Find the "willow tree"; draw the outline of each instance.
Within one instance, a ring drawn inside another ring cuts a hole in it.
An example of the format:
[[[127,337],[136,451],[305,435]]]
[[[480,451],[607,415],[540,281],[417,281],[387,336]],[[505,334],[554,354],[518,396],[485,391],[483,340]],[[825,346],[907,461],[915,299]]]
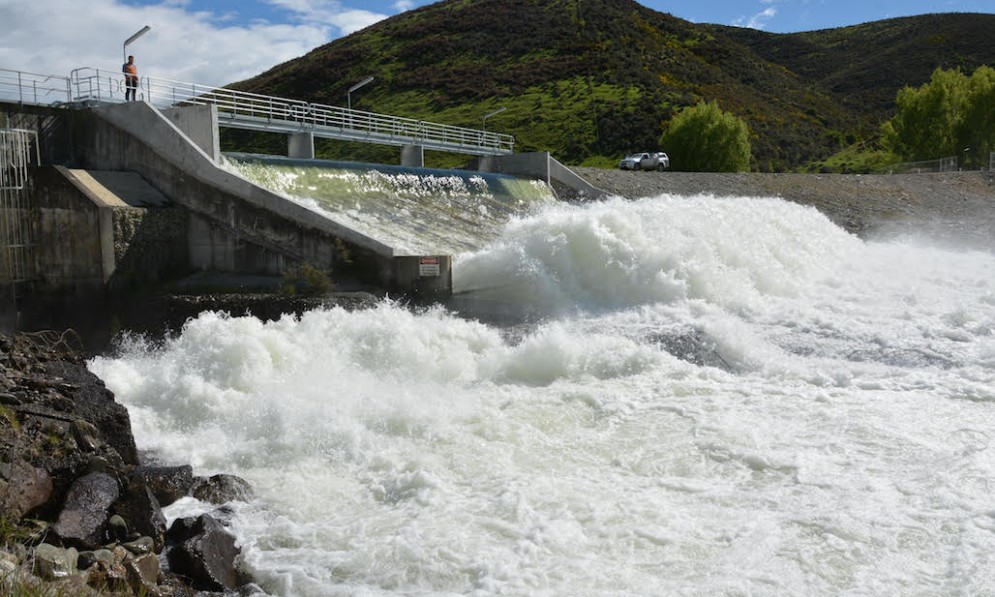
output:
[[[722,111],[715,101],[706,103],[702,102],[692,107],[685,108],[675,115],[660,140],[671,160],[671,168],[675,170],[688,171],[736,172],[749,170],[751,153],[749,130],[745,122],[729,112]]]
[[[995,115],[991,112],[995,102],[995,69],[983,65],[969,77],[959,70],[935,69],[929,82],[917,88],[906,87],[899,91],[896,99],[897,115],[884,124],[882,131],[885,144],[890,150],[903,159],[916,161],[955,156],[967,160],[966,165],[976,165],[995,148]]]

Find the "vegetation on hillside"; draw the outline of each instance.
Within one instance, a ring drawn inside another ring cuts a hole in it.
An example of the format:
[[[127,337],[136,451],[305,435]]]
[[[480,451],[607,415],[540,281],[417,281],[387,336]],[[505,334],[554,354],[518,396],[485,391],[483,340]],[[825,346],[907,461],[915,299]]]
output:
[[[488,122],[488,129],[515,135],[517,151],[547,151],[568,164],[607,165],[633,150],[671,149],[655,146],[667,123],[682,109],[713,100],[748,125],[752,143],[751,169],[763,171],[796,170],[812,164],[827,164],[834,154],[878,137],[881,123],[894,115],[895,95],[904,85],[921,85],[938,65],[973,67],[995,61],[994,15],[935,15],[890,20],[842,29],[787,35],[692,23],[647,8],[632,0],[444,0],[385,20],[233,86],[244,90],[345,106],[348,87],[372,75],[375,81],[350,97],[353,108],[479,129],[482,117],[500,107],[508,109]],[[321,158],[395,161],[397,149],[328,143],[318,147]],[[426,155],[432,165],[452,166],[465,161],[466,156]]]

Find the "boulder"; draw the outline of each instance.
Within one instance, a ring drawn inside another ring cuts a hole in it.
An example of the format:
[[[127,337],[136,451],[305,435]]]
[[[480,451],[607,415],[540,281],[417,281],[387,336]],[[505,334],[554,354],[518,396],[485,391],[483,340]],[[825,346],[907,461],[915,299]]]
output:
[[[149,486],[162,508],[189,494],[194,482],[191,465],[178,466],[160,467],[141,466],[135,468],[133,474],[143,480]]]
[[[109,508],[119,496],[118,484],[114,478],[104,473],[91,473],[76,480],[71,487],[54,528],[55,533],[65,542],[86,549],[95,549],[103,543],[105,530],[110,513]]]
[[[32,510],[46,504],[51,497],[53,489],[52,477],[43,469],[35,467],[23,461],[18,460],[0,470],[0,513],[4,514],[8,519],[14,520],[20,518]]]
[[[121,544],[123,547],[136,557],[155,553],[155,547],[152,538],[148,537],[140,537],[133,541]]]
[[[85,570],[102,561],[107,567],[114,563],[114,557],[112,552],[107,549],[100,549],[92,551],[84,551],[79,553],[78,562],[78,569]]]
[[[157,585],[160,572],[160,568],[159,561],[155,554],[147,553],[128,560],[124,564],[128,582],[135,594],[138,595],[148,592],[153,591]]]
[[[155,544],[155,551],[161,551],[165,544],[166,521],[158,501],[153,494],[151,490],[140,477],[132,476],[126,487],[122,496],[114,505],[114,511],[128,522],[128,527],[131,531],[141,535],[151,537]]]
[[[129,535],[129,531],[127,522],[122,516],[115,514],[109,518],[107,528],[107,535],[110,540],[115,541],[121,541],[126,539]]]
[[[197,499],[214,504],[222,504],[232,501],[248,501],[254,497],[254,492],[250,484],[243,479],[234,475],[224,474],[217,474],[208,478],[200,477],[195,478],[190,494]]]
[[[43,542],[35,548],[33,553],[35,573],[44,580],[53,580],[66,578],[76,573],[77,569],[78,553],[74,548],[63,549]]]
[[[198,517],[177,519],[169,529],[168,539],[171,546],[167,552],[168,563],[171,572],[187,577],[194,588],[211,591],[223,591],[235,589],[238,584],[238,576],[235,566],[236,559],[240,553],[240,549],[235,545],[235,537],[226,531],[222,525],[212,517],[206,514]]]

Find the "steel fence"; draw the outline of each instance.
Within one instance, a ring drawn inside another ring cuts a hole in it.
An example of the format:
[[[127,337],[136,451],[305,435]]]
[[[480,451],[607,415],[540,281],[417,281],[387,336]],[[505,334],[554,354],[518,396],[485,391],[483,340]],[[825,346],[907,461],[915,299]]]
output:
[[[219,125],[252,130],[269,130],[287,133],[310,132],[317,136],[395,145],[418,144],[430,149],[451,150],[482,154],[504,154],[514,152],[514,137],[509,135],[351,109],[235,90],[145,76],[139,79],[138,98],[160,108],[189,105],[215,105],[219,114]],[[125,88],[121,73],[91,68],[73,70],[70,77],[73,102],[124,102]]]
[[[889,171],[893,173],[917,173],[940,172],[956,172],[959,168],[959,162],[957,156],[952,156],[931,160],[902,163],[889,167]]]
[[[71,92],[69,78],[64,76],[51,75],[4,69],[0,69],[0,100],[15,102],[24,104],[47,105],[63,103],[71,101]]]

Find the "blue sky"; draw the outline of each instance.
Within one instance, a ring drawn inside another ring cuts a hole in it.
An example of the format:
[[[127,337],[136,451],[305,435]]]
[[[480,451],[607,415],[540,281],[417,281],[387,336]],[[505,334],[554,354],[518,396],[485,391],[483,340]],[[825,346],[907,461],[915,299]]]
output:
[[[79,66],[119,71],[124,40],[146,24],[153,28],[127,48],[135,55],[142,75],[218,86],[251,77],[330,41],[407,10],[430,4],[430,0],[0,0],[0,21],[5,29],[0,39],[0,68],[63,76]],[[994,0],[637,0],[646,7],[692,21],[756,28],[777,33],[837,27],[894,17],[937,12],[995,12]]]

